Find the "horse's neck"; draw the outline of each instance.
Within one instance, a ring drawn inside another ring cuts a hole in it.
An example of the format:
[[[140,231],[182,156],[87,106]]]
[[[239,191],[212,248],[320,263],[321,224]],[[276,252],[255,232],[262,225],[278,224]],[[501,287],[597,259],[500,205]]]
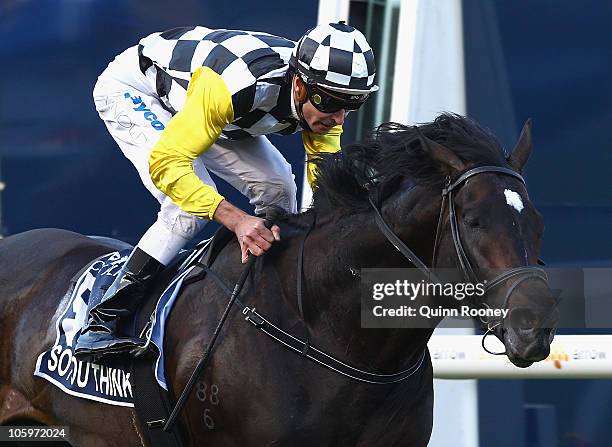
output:
[[[306,287],[304,295],[304,306],[307,311],[307,321],[315,341],[334,352],[341,348],[348,360],[352,360],[380,368],[398,369],[407,358],[397,354],[416,352],[415,348],[426,343],[431,331],[419,330],[415,338],[415,332],[406,330],[361,330],[360,303],[360,268],[395,268],[408,267],[409,263],[384,236],[375,222],[373,210],[362,214],[352,215],[329,214],[319,219],[319,224],[307,239],[304,254],[304,274]],[[425,260],[430,261],[437,216],[427,198],[411,194],[403,194],[387,201],[383,209],[384,217],[406,244]]]
[[[363,268],[401,268],[410,266],[409,261],[403,257],[385,236],[376,223],[374,210],[370,209],[358,214],[329,213],[317,218],[318,224],[306,242],[311,260],[322,261],[325,266],[321,265],[316,271],[323,279],[335,282],[339,276],[349,280],[349,274],[354,276],[354,271]],[[437,222],[439,215],[440,199],[427,188],[416,188],[397,194],[385,201],[381,210],[384,220],[403,242],[411,248],[427,266],[431,264]]]

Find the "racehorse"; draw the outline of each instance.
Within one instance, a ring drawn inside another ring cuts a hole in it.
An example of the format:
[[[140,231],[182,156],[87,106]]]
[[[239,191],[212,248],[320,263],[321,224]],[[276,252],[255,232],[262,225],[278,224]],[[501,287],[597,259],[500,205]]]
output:
[[[489,328],[505,345],[507,358],[521,368],[547,357],[558,317],[556,302],[537,265],[543,222],[528,196],[520,174],[531,152],[531,122],[527,122],[514,149],[507,157],[496,139],[468,118],[444,113],[432,122],[413,127],[390,123],[379,127],[368,141],[345,147],[342,152],[317,159],[318,176],[312,207],[302,214],[282,216],[276,223],[281,227],[281,240],[256,262],[239,299],[249,307],[231,313],[216,344],[211,361],[194,389],[178,422],[190,445],[239,446],[426,446],[431,435],[433,402],[432,367],[426,346],[433,329],[363,329],[360,324],[360,268],[418,267],[457,267],[471,280],[488,281],[492,288],[470,306],[505,306],[513,316],[489,323]],[[45,229],[9,236],[0,243],[0,424],[68,425],[73,446],[134,446],[145,444],[133,409],[102,404],[71,396],[32,374],[38,355],[54,343],[53,327],[65,304],[61,299],[72,276],[91,260],[112,250],[90,238],[68,231]],[[165,343],[167,379],[174,399],[180,394],[206,346],[229,297],[221,282],[231,286],[241,274],[240,250],[235,238],[222,249],[212,267],[221,281],[208,276],[185,287],[168,320]],[[283,330],[298,346],[291,349],[259,330],[256,316]],[[403,243],[410,248],[402,253],[395,247]]]

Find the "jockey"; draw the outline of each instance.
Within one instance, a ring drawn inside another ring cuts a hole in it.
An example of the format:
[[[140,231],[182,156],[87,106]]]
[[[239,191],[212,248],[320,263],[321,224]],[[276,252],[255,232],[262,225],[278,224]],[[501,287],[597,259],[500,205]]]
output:
[[[177,28],[149,35],[114,59],[98,79],[93,94],[97,111],[125,156],[134,164],[145,186],[162,206],[156,221],[142,237],[115,280],[100,302],[90,307],[88,323],[78,338],[75,353],[81,359],[91,359],[143,345],[141,339],[114,335],[118,320],[133,313],[142,299],[147,282],[176,256],[180,250],[212,219],[236,233],[244,263],[250,253],[256,256],[263,254],[280,235],[280,227],[265,228],[263,219],[248,214],[230,203],[219,194],[209,172],[213,172],[247,196],[259,216],[272,204],[293,213],[297,211],[296,187],[290,165],[264,135],[271,134],[291,134],[301,130],[307,159],[323,152],[339,152],[343,122],[348,112],[358,109],[378,87],[374,83],[375,67],[372,49],[361,32],[342,22],[313,27],[297,43],[267,33],[206,28],[199,26]],[[307,179],[312,184],[316,174],[314,163],[307,165]]]

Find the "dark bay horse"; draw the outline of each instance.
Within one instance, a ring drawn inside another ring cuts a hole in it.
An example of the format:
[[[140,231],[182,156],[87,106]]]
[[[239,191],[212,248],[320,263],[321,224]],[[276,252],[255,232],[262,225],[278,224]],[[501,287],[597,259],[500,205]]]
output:
[[[411,263],[390,243],[377,224],[369,198],[375,197],[387,226],[428,266],[459,267],[479,277],[498,283],[482,300],[506,306],[522,323],[519,328],[505,319],[497,323],[493,332],[505,343],[508,359],[522,368],[547,357],[558,317],[554,297],[544,282],[535,297],[523,286],[534,281],[524,276],[537,264],[543,221],[531,202],[519,175],[531,152],[530,122],[526,124],[514,150],[507,156],[492,136],[468,119],[445,113],[432,122],[414,128],[391,123],[380,127],[369,142],[345,148],[342,153],[319,159],[319,176],[312,209],[302,214],[280,218],[282,240],[257,262],[243,290],[241,300],[298,340],[308,335],[310,345],[356,370],[388,375],[407,370],[412,371],[407,379],[387,384],[375,384],[349,378],[291,351],[244,320],[244,315],[235,308],[224,327],[210,363],[194,389],[179,422],[191,445],[232,446],[426,446],[431,433],[433,400],[432,368],[426,348],[432,329],[362,329],[360,321],[360,268],[412,267]],[[66,304],[62,299],[72,276],[93,258],[113,250],[93,240],[71,232],[47,229],[30,231],[0,240],[0,424],[69,425],[73,446],[132,446],[145,445],[133,409],[106,405],[70,396],[33,374],[36,358],[54,342],[54,324]],[[165,343],[167,375],[172,394],[177,398],[198,361],[227,302],[228,295],[210,276],[187,286],[170,315]],[[230,288],[241,273],[240,250],[235,239],[224,248],[212,267]],[[443,188],[460,179],[453,193],[452,220],[447,202],[441,214]],[[298,304],[298,262],[303,244],[302,305]],[[495,278],[492,271],[507,271],[508,275]],[[481,166],[503,170],[472,171]]]

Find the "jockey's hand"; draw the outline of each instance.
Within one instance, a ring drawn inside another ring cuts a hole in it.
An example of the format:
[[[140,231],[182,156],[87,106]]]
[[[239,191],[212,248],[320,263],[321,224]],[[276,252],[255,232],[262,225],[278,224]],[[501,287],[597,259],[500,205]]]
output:
[[[242,262],[246,263],[248,258],[248,254],[251,253],[256,256],[260,256],[271,247],[273,242],[280,240],[280,229],[277,225],[273,225],[271,229],[265,228],[265,220],[248,214],[223,199],[214,214],[214,219],[225,226],[236,234],[241,248],[241,254]]]
[[[248,254],[251,253],[256,256],[260,256],[271,247],[273,242],[280,239],[280,228],[274,224],[270,229],[266,228],[264,219],[256,217],[246,214],[244,218],[239,220],[234,231],[236,234],[241,247],[242,262],[246,263],[248,258]]]

